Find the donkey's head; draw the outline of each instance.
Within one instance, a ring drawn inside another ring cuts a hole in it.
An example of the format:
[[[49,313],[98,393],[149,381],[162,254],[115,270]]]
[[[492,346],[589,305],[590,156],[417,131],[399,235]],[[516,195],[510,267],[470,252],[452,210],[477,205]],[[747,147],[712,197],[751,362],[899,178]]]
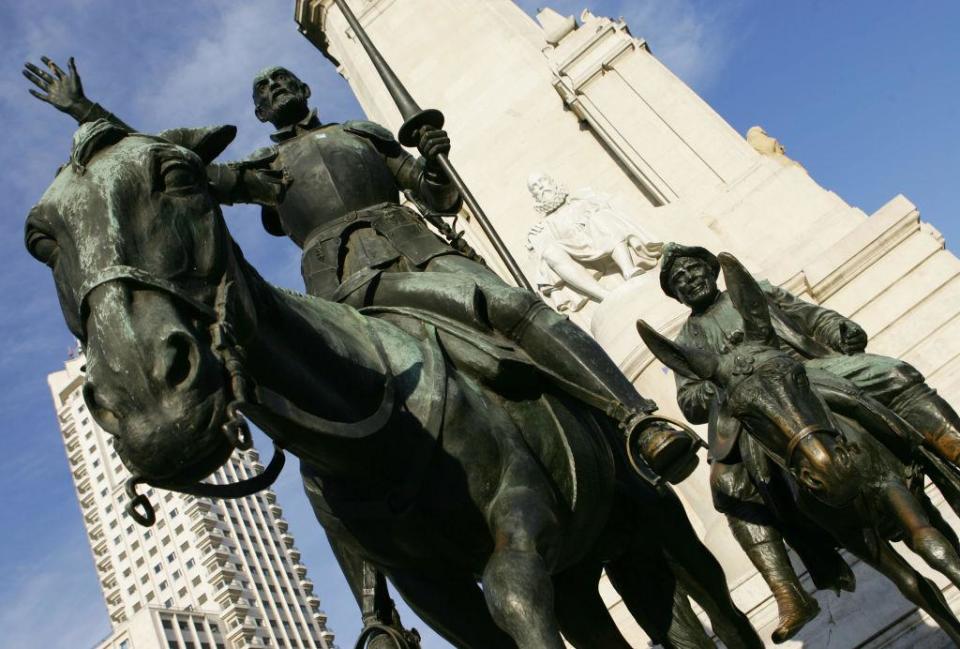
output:
[[[804,365],[779,347],[779,341],[773,327],[766,297],[756,281],[732,255],[721,253],[719,258],[731,301],[743,319],[743,328],[731,337],[729,347],[718,352],[688,348],[666,339],[642,321],[638,322],[638,331],[648,347],[663,363],[682,376],[696,380],[712,381],[719,389],[719,416],[735,417],[775,460],[794,475],[800,484],[823,502],[836,505],[848,502],[858,493],[859,480],[846,443],[834,418],[819,395],[812,389]]]
[[[222,364],[215,351],[211,325],[217,320],[214,305],[225,284],[233,251],[218,205],[208,190],[204,167],[234,138],[234,127],[170,131],[158,137],[128,133],[102,120],[81,126],[75,135],[70,159],[26,219],[26,245],[31,254],[51,268],[66,325],[83,344],[87,360],[84,396],[92,416],[115,438],[115,448],[129,470],[158,484],[187,484],[205,476],[225,461],[233,447],[221,432],[229,391]]]

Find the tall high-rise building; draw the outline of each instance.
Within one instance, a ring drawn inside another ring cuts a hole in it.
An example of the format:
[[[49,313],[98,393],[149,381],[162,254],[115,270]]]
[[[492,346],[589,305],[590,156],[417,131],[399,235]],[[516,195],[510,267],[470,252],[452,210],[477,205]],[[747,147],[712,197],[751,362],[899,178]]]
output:
[[[334,649],[333,635],[326,627],[326,619],[281,510],[271,490],[238,500],[212,500],[161,490],[146,490],[156,509],[157,521],[151,528],[140,527],[125,511],[124,483],[130,476],[112,446],[112,437],[100,428],[87,412],[81,394],[84,360],[82,355],[67,361],[64,370],[50,374],[48,379],[92,552],[113,631],[96,649],[234,649],[261,648]],[[225,483],[247,478],[264,469],[255,450],[237,453],[213,475],[214,482]]]

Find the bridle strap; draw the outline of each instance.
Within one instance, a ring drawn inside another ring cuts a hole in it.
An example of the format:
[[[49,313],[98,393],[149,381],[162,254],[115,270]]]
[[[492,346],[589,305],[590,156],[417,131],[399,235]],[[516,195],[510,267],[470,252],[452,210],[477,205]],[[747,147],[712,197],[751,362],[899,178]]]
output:
[[[811,424],[802,429],[793,437],[789,441],[784,457],[784,466],[789,469],[791,465],[793,456],[799,444],[812,435],[818,433],[828,433],[835,437],[838,434],[834,431],[818,424]]]
[[[85,306],[90,293],[96,288],[111,281],[124,280],[130,281],[165,292],[186,303],[210,321],[215,322],[219,319],[216,310],[212,307],[188,295],[172,281],[158,277],[148,272],[138,268],[126,265],[112,265],[100,270],[82,285],[79,296],[80,321],[83,322]]]
[[[200,497],[234,499],[248,496],[270,487],[279,475],[285,463],[285,455],[280,447],[274,446],[274,454],[267,467],[260,473],[252,477],[236,482],[224,484],[217,484],[200,482],[188,485],[165,485],[156,481],[150,481],[151,486],[162,488],[177,492]]]
[[[281,448],[275,445],[275,452],[268,466],[259,474],[251,478],[228,484],[197,483],[190,485],[170,485],[157,481],[149,481],[140,477],[133,477],[127,481],[126,488],[129,499],[126,510],[140,525],[149,526],[155,522],[155,513],[146,496],[135,491],[138,484],[148,484],[152,486],[195,496],[215,498],[240,498],[256,493],[271,486],[280,473],[285,463],[285,456]],[[222,329],[224,308],[214,308],[190,296],[174,283],[138,268],[126,265],[112,265],[101,270],[83,284],[81,288],[79,301],[82,321],[87,300],[90,294],[95,288],[114,281],[129,281],[164,292],[188,305],[213,326]],[[224,368],[229,372],[228,361],[234,341],[223,341],[223,347],[214,351]],[[234,431],[233,437],[228,436],[236,447],[242,450],[249,447],[249,432],[244,436]],[[239,419],[243,429],[247,428],[236,412],[233,418]],[[225,274],[221,282],[221,289],[226,279]]]

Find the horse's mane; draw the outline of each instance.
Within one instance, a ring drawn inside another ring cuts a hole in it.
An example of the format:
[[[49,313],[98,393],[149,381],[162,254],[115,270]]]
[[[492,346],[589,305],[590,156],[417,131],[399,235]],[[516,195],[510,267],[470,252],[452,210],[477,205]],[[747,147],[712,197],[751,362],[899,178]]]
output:
[[[116,143],[128,135],[129,131],[103,118],[82,124],[75,132],[73,138],[70,157],[70,164],[74,171],[80,174],[84,172],[86,166],[96,153],[106,147]]]

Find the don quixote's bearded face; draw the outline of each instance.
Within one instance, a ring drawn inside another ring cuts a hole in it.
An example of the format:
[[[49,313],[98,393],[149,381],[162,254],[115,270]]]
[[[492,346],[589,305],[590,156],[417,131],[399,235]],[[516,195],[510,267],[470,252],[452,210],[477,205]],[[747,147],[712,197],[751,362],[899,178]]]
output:
[[[28,251],[52,270],[65,321],[74,335],[83,342],[86,355],[85,400],[94,419],[115,438],[115,449],[131,472],[157,483],[188,484],[207,475],[225,461],[232,449],[220,431],[225,409],[223,368],[212,350],[207,305],[212,305],[227,263],[230,245],[217,202],[209,195],[204,166],[232,139],[235,129],[178,130],[161,137],[130,134],[103,120],[83,125],[75,136],[71,159],[27,218],[25,238]]]

